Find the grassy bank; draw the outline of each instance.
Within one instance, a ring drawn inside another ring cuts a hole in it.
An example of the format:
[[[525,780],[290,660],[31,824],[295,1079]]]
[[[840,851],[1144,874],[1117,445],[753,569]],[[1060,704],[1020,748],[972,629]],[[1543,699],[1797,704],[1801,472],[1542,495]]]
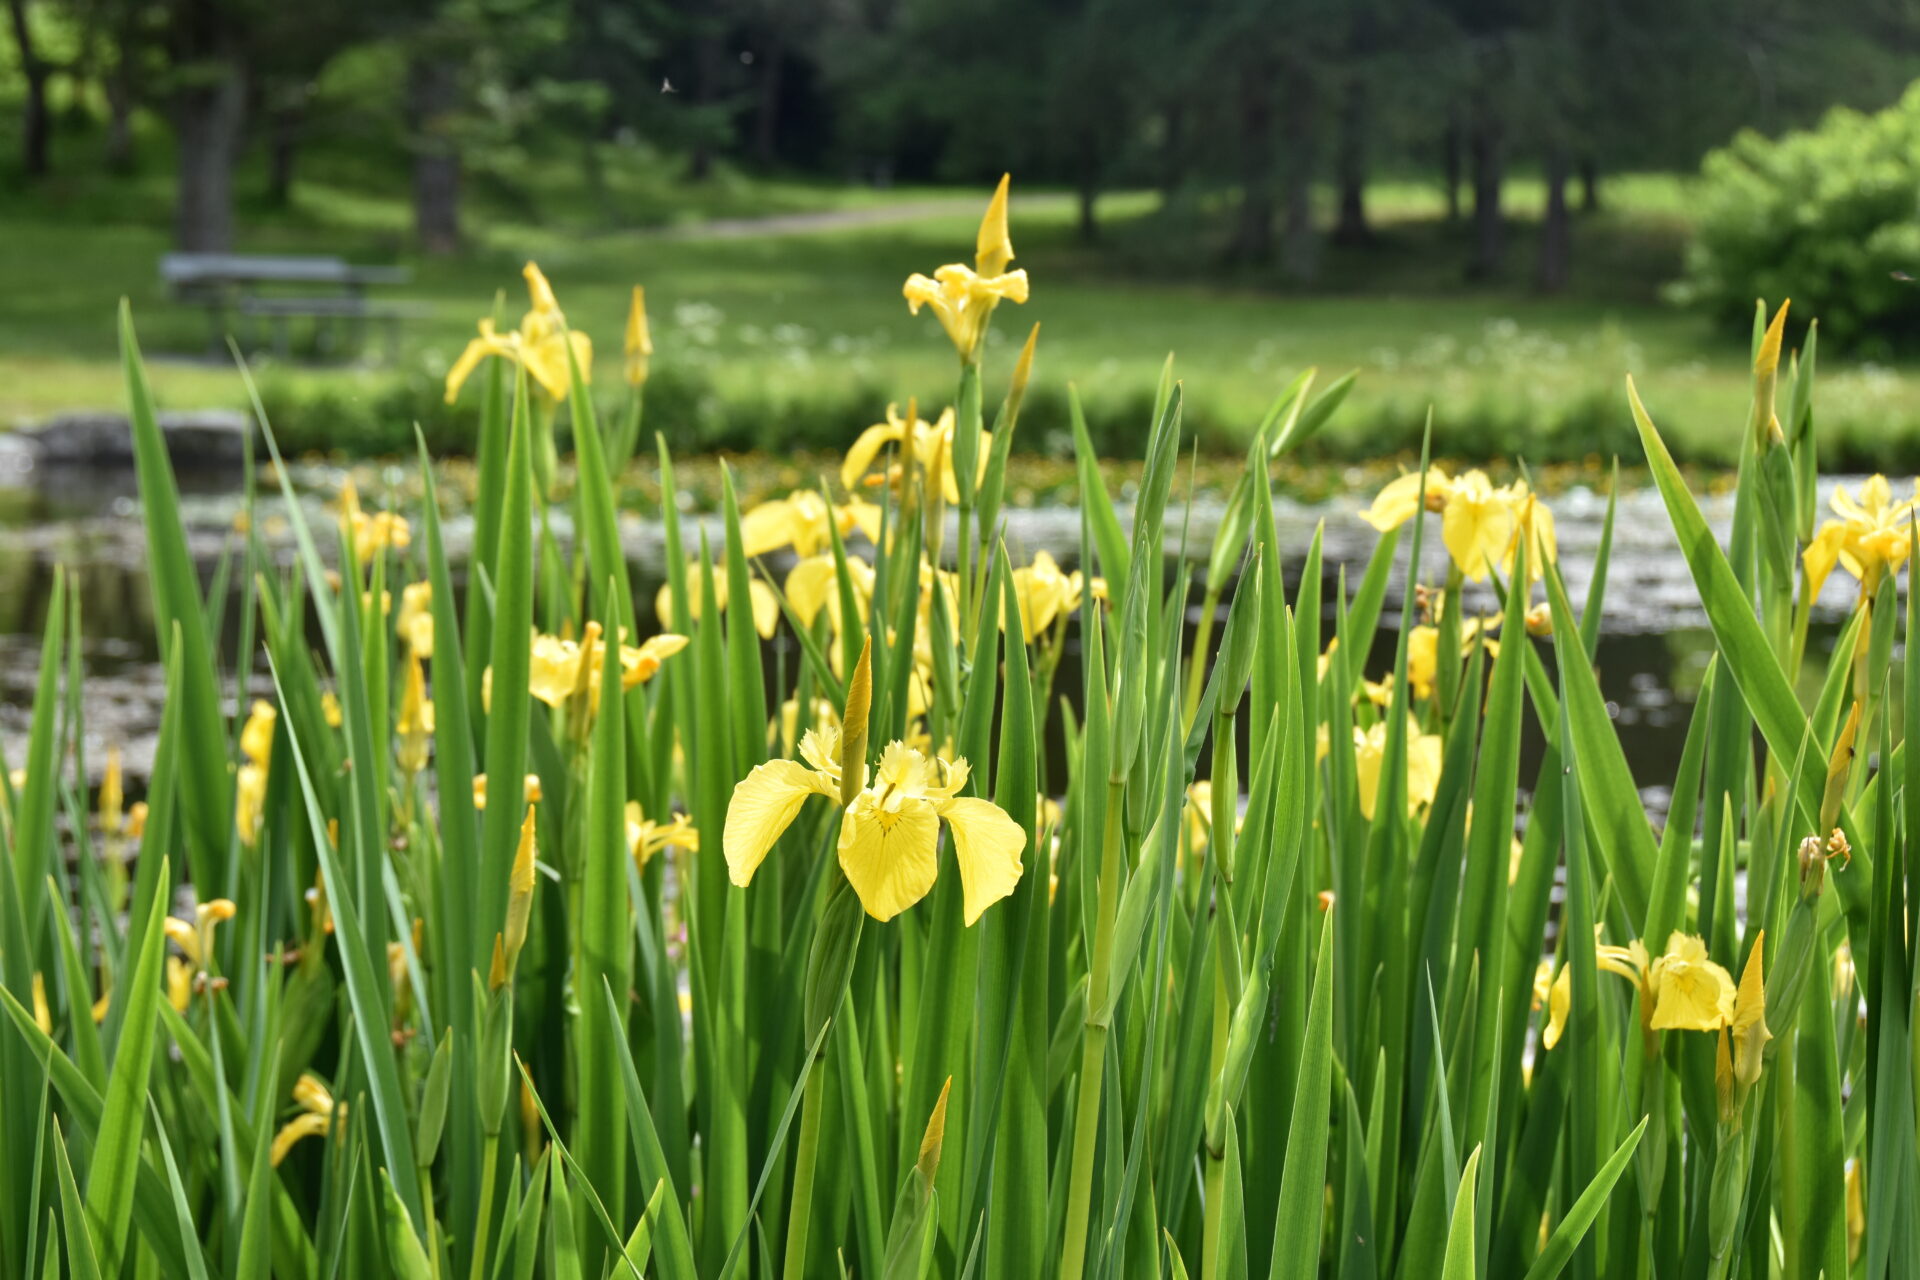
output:
[[[1326,250],[1315,292],[1287,291],[1274,279],[1167,252],[1207,210],[1164,212],[1151,197],[1119,195],[1102,202],[1104,241],[1090,249],[1077,239],[1072,201],[1058,194],[1015,196],[1018,259],[1041,281],[1027,307],[1003,312],[994,342],[1015,343],[1031,321],[1044,325],[1037,379],[1022,442],[1048,452],[1065,444],[1067,384],[1078,385],[1104,450],[1137,451],[1158,361],[1172,350],[1189,392],[1189,424],[1203,445],[1231,447],[1244,438],[1275,391],[1302,366],[1361,373],[1356,391],[1319,446],[1327,458],[1369,458],[1413,448],[1430,403],[1445,451],[1456,456],[1575,460],[1633,450],[1620,378],[1633,372],[1683,457],[1710,462],[1731,457],[1745,371],[1745,345],[1658,300],[1685,240],[1685,186],[1673,178],[1616,179],[1604,211],[1580,218],[1572,290],[1544,298],[1528,287],[1538,189],[1515,184],[1512,278],[1469,287],[1459,277],[1465,229],[1447,225],[1432,187],[1384,183],[1372,193],[1378,241],[1365,249]],[[910,270],[930,270],[970,237],[975,209],[943,192],[861,190],[728,178],[689,197],[693,225],[665,226],[680,186],[663,176],[617,178],[613,211],[577,192],[542,204],[482,199],[468,252],[454,260],[414,260],[405,251],[407,209],[322,173],[298,189],[290,210],[252,209],[243,249],[336,252],[415,268],[406,296],[430,304],[393,366],[345,369],[259,362],[263,391],[283,437],[300,447],[363,454],[405,449],[416,420],[440,449],[461,450],[472,437],[473,409],[440,404],[440,376],[474,329],[474,299],[502,289],[510,316],[522,308],[518,264],[536,257],[566,295],[571,318],[613,352],[631,283],[647,285],[657,346],[648,420],[682,449],[827,447],[907,396],[945,403],[952,357],[934,325],[887,301]],[[0,202],[0,272],[15,286],[0,297],[0,420],[118,401],[110,315],[116,297],[130,295],[155,353],[156,391],[170,406],[236,405],[242,392],[230,369],[208,359],[205,320],[161,297],[154,262],[166,247],[164,183],[134,183],[122,206],[87,186]],[[1829,358],[1821,363],[1824,438],[1834,466],[1896,468],[1920,439],[1920,387],[1913,370]],[[754,234],[701,232],[697,219],[812,215],[836,209],[844,223]],[[610,218],[649,225],[606,230]]]

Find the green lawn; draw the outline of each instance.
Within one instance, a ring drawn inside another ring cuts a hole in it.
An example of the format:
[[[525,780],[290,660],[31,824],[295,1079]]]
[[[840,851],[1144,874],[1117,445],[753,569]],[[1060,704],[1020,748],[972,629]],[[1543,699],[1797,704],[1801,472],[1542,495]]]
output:
[[[1125,444],[1167,353],[1173,351],[1201,437],[1225,445],[1252,426],[1275,391],[1300,367],[1360,371],[1358,388],[1325,443],[1334,456],[1371,457],[1413,446],[1430,404],[1443,454],[1572,458],[1632,448],[1620,379],[1630,371],[1676,447],[1703,461],[1724,456],[1745,414],[1745,343],[1661,302],[1658,288],[1677,271],[1685,236],[1683,183],[1652,177],[1615,180],[1607,209],[1578,223],[1575,286],[1564,298],[1539,298],[1527,285],[1539,189],[1515,184],[1514,280],[1469,289],[1459,277],[1464,229],[1447,227],[1432,187],[1383,183],[1372,195],[1381,243],[1367,251],[1327,251],[1319,289],[1305,294],[1171,253],[1149,197],[1118,195],[1102,204],[1107,240],[1094,250],[1077,243],[1070,199],[1054,194],[1015,195],[1013,239],[1033,280],[1033,301],[998,313],[999,377],[1028,322],[1043,323],[1031,446],[1058,446],[1066,383],[1076,382],[1109,439]],[[435,415],[433,385],[500,290],[513,317],[524,302],[517,268],[529,256],[546,268],[573,322],[599,339],[611,388],[629,284],[647,285],[657,349],[650,424],[685,442],[774,447],[849,438],[890,400],[950,394],[953,357],[931,318],[910,319],[898,290],[904,275],[970,254],[975,216],[960,203],[976,193],[865,190],[727,178],[677,205],[678,182],[623,172],[610,185],[642,227],[611,231],[578,190],[542,205],[493,200],[474,221],[474,248],[456,261],[417,260],[404,255],[405,205],[317,179],[300,188],[293,210],[253,217],[242,248],[344,252],[359,259],[407,262],[417,274],[406,295],[432,304],[433,317],[412,327],[400,366],[386,370],[259,366],[269,404],[302,444],[366,448],[405,441],[408,417]],[[240,385],[231,370],[182,358],[205,351],[204,321],[160,297],[154,263],[166,247],[164,204],[151,180],[127,199],[123,218],[96,188],[71,196],[0,200],[0,421],[120,399],[110,313],[119,294],[131,296],[160,397],[171,406],[239,403]],[[1820,362],[1823,438],[1842,442],[1845,461],[1897,463],[1920,433],[1920,386],[1913,368],[1855,364],[1830,354]],[[904,204],[932,210],[914,218],[802,234],[705,237],[685,226],[663,235],[675,209],[728,218]],[[457,417],[436,438],[458,441]]]

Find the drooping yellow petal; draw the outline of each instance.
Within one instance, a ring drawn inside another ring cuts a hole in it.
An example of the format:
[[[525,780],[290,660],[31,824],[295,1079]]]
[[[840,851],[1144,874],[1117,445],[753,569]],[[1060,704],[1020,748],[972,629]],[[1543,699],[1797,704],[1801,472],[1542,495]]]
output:
[[[682,651],[689,642],[686,636],[670,633],[663,633],[651,637],[636,648],[623,646],[621,653],[623,689],[631,689],[651,679],[667,659]]]
[[[971,796],[947,800],[940,810],[952,833],[956,863],[963,882],[963,917],[966,925],[973,925],[988,906],[1012,893],[1022,874],[1021,854],[1026,845],[1026,833],[1001,808],[987,800]]]
[[[779,598],[769,585],[756,577],[749,580],[749,603],[754,626],[761,639],[771,639],[778,625],[780,614]]]
[[[330,1116],[303,1112],[286,1123],[275,1135],[270,1150],[270,1163],[275,1167],[279,1166],[298,1142],[306,1137],[323,1136],[329,1132]]]
[[[860,794],[844,816],[839,842],[839,863],[868,914],[878,921],[888,920],[922,899],[932,887],[937,871],[938,814],[934,804],[924,799],[894,797],[898,807],[889,809],[876,801],[872,790]]]
[[[864,430],[845,455],[841,470],[842,485],[849,490],[854,490],[870,469],[880,450],[890,443],[899,442],[903,436],[902,425],[896,420],[892,420],[893,407],[889,406],[889,421],[873,425]]]
[[[825,788],[823,775],[793,760],[770,760],[756,767],[734,787],[721,840],[732,884],[746,887],[767,854],[792,822],[809,795],[835,793]]]
[[[192,964],[178,957],[167,956],[165,982],[168,1001],[177,1013],[185,1013],[190,1005],[196,969]]]
[[[1405,523],[1421,510],[1422,474],[1416,471],[1398,476],[1381,489],[1369,508],[1361,513],[1361,518],[1381,532],[1387,532]],[[1429,467],[1425,476],[1425,490],[1429,504],[1436,507],[1442,507],[1451,484],[1445,473],[1436,467]]]
[[[789,573],[784,585],[788,603],[803,624],[809,626],[821,610],[838,602],[838,580],[836,563],[829,553],[800,560]],[[840,624],[839,611],[833,608],[829,615],[837,630]],[[849,567],[857,562],[849,560]]]
[[[456,403],[461,388],[481,362],[490,355],[500,355],[510,359],[516,356],[511,343],[497,334],[492,318],[483,318],[479,323],[479,336],[469,341],[446,375],[444,399],[447,404]]]
[[[1571,968],[1563,966],[1550,989],[1548,1003],[1549,1017],[1548,1022],[1542,1033],[1541,1042],[1544,1049],[1549,1050],[1553,1049],[1563,1034],[1570,1007],[1570,982]]]
[[[740,532],[743,554],[750,559],[792,544],[800,535],[805,522],[794,502],[787,499],[777,499],[758,504],[740,518]]]
[[[550,707],[559,708],[572,696],[579,681],[582,657],[581,646],[576,642],[545,634],[536,634],[531,641],[529,676],[529,693]]]

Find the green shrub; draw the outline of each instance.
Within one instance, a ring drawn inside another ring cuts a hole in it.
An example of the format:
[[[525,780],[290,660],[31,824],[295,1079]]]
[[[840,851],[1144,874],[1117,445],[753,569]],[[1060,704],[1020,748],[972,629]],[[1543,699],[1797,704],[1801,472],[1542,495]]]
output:
[[[1750,322],[1755,297],[1791,297],[1796,313],[1819,315],[1824,335],[1855,348],[1885,349],[1898,337],[1920,333],[1920,292],[1906,276],[1920,273],[1920,83],[1893,106],[1872,115],[1844,108],[1831,111],[1817,129],[1769,139],[1748,131],[1706,158],[1685,279],[1677,292],[1735,326]]]

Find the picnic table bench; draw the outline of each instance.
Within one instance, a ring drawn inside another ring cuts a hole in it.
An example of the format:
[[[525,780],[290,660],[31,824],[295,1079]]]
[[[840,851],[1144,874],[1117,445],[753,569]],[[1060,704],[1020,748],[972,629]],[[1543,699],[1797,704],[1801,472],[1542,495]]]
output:
[[[271,330],[274,352],[283,357],[290,355],[293,322],[312,320],[315,348],[322,356],[362,347],[369,325],[384,327],[389,359],[397,358],[400,322],[429,313],[422,304],[368,298],[370,286],[405,284],[411,273],[403,267],[354,265],[337,256],[307,256],[218,253],[169,253],[160,258],[160,279],[173,299],[204,308],[210,320],[212,348],[218,353],[232,330],[243,347],[252,347],[260,325]]]

